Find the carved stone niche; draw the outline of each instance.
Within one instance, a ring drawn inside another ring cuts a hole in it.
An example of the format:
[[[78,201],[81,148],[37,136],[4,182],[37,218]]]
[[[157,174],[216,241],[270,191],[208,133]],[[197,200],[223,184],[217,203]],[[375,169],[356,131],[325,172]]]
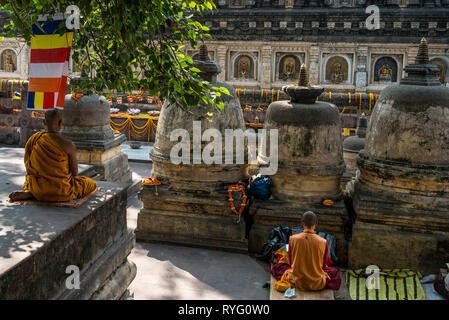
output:
[[[396,82],[401,77],[402,63],[402,55],[398,55],[384,54],[386,55],[378,54],[372,54],[371,57],[371,83],[392,83]]]
[[[230,80],[256,80],[258,75],[258,52],[238,52],[230,51],[230,63],[229,68],[231,69],[228,73],[230,76]]]
[[[305,53],[282,52],[278,52],[275,56],[275,81],[292,82],[296,82],[297,79],[299,79],[299,72],[301,64],[305,62]]]
[[[323,54],[323,67],[322,69],[323,73],[322,78],[324,82],[338,84],[347,84],[352,83],[352,61],[353,57],[352,54]]]
[[[17,56],[15,52],[11,49],[6,49],[1,52],[0,59],[0,65],[1,71],[6,72],[13,72],[17,71]]]

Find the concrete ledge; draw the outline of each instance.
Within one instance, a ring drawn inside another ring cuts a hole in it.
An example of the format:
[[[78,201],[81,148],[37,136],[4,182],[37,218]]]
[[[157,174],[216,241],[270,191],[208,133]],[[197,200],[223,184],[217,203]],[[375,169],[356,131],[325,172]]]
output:
[[[5,202],[9,192],[19,189],[24,180],[23,157],[2,160],[3,152],[0,156],[0,173],[3,183],[0,187],[0,299],[90,299],[114,277],[110,276],[126,262],[126,258],[134,245],[134,234],[128,231],[126,220],[127,185],[97,181],[99,189],[88,201],[76,209],[70,208],[42,207],[31,205],[19,205]],[[67,290],[65,281],[72,273],[66,273],[66,268],[71,265],[77,266],[80,271],[81,288],[77,290]],[[127,288],[123,287],[109,292],[116,292],[117,296],[107,295],[111,298],[119,299]],[[131,272],[125,281],[117,281],[127,287],[136,274]],[[8,168],[3,167],[7,162]],[[97,296],[103,296],[99,292]]]

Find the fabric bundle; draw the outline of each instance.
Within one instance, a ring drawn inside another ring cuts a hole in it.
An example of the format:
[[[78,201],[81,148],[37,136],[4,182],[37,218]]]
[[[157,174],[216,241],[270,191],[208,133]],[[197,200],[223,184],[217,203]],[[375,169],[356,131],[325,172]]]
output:
[[[41,110],[64,107],[65,94],[67,83],[68,65],[73,37],[73,32],[67,29],[61,36],[59,33],[61,23],[65,27],[65,20],[63,16],[59,17],[55,15],[53,21],[38,21],[39,26],[35,24],[32,27],[33,35],[31,41],[31,50],[30,63],[28,97],[27,109],[32,110]]]

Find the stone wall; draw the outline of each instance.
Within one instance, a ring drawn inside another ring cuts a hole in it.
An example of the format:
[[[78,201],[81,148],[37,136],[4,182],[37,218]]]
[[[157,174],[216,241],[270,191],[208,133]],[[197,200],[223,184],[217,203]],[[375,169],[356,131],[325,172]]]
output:
[[[217,37],[207,42],[208,47],[222,67],[223,72],[218,75],[218,80],[232,84],[236,88],[261,89],[280,89],[286,85],[297,82],[297,74],[287,79],[282,77],[283,70],[291,68],[289,64],[281,64],[283,58],[290,56],[301,63],[305,63],[309,71],[309,80],[311,84],[323,86],[326,91],[337,92],[368,92],[378,93],[387,86],[404,77],[403,66],[413,62],[419,45],[408,43],[408,38],[395,43],[385,38],[385,43],[367,42],[362,43],[341,41],[331,42],[293,41],[268,41],[260,40],[242,41],[236,34],[235,39],[218,40]],[[429,39],[429,56],[431,60],[439,60],[444,73],[442,80],[445,84],[449,82],[449,44],[436,43]],[[235,77],[241,67],[238,58],[250,59],[254,72],[249,76]],[[335,57],[343,59],[347,63],[338,71],[333,69],[338,67],[338,61]],[[188,47],[185,52],[193,56],[199,51]],[[344,74],[344,80],[339,80],[338,73]],[[336,74],[334,78],[325,75]],[[389,69],[397,71],[393,74]],[[299,68],[296,64],[293,68]]]

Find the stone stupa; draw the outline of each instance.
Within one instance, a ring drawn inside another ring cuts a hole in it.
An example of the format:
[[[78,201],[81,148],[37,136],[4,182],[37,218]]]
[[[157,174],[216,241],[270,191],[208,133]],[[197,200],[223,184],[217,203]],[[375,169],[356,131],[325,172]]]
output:
[[[399,84],[389,86],[382,91],[371,116],[367,132],[365,148],[359,154],[357,161],[361,173],[354,185],[353,203],[357,218],[353,230],[353,239],[349,254],[350,267],[356,268],[374,264],[382,268],[408,268],[423,272],[437,272],[449,259],[449,89],[441,85],[436,75],[439,69],[429,62],[427,42],[424,38],[420,43],[416,62],[405,67],[407,75]]]
[[[286,87],[285,91],[290,97],[290,101],[278,101],[271,103],[267,111],[264,129],[278,129],[278,172],[271,176],[272,181],[271,192],[274,199],[264,200],[257,200],[250,206],[250,213],[254,218],[254,223],[250,230],[249,247],[251,251],[259,252],[269,233],[272,228],[279,225],[292,227],[301,226],[301,217],[304,212],[311,210],[318,214],[319,222],[318,230],[336,235],[337,241],[337,254],[341,263],[346,262],[347,248],[347,242],[350,229],[344,204],[340,180],[345,167],[342,152],[342,133],[340,115],[337,107],[333,104],[316,100],[323,90],[321,87],[309,86],[305,65],[301,65],[299,85]],[[263,146],[259,153],[259,163],[263,165],[267,159]],[[269,134],[266,140],[266,150],[271,142]],[[322,204],[326,200],[331,200],[330,205]]]
[[[209,87],[226,87],[232,95],[221,95],[225,107],[220,110],[217,106],[202,103],[187,110],[182,109],[167,99],[163,105],[159,119],[154,147],[150,153],[153,163],[151,175],[160,182],[161,186],[144,185],[140,193],[140,197],[144,205],[138,216],[136,235],[139,240],[158,241],[241,251],[247,251],[247,241],[245,237],[245,223],[243,217],[238,224],[238,217],[231,209],[228,197],[228,186],[247,179],[247,164],[225,164],[225,143],[222,144],[221,164],[207,164],[195,154],[194,121],[199,121],[201,125],[200,135],[208,129],[219,129],[224,141],[226,129],[237,129],[246,130],[242,109],[233,87],[228,84],[216,82],[216,75],[221,72],[220,65],[214,61],[209,61],[207,46],[201,45],[199,59],[195,61],[196,67],[201,70],[200,76],[204,80],[210,82]],[[170,136],[177,129],[185,129],[188,133],[191,141],[187,143],[190,150],[188,163],[173,163],[170,156],[171,150],[179,141],[171,141]],[[209,142],[199,141],[197,146],[202,153]],[[240,202],[236,194],[235,204],[239,208]],[[195,159],[200,161],[195,164]]]

